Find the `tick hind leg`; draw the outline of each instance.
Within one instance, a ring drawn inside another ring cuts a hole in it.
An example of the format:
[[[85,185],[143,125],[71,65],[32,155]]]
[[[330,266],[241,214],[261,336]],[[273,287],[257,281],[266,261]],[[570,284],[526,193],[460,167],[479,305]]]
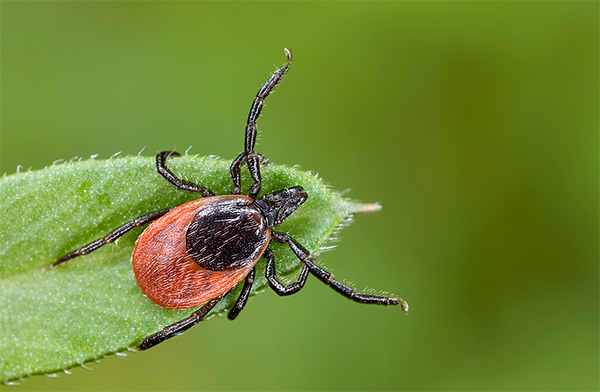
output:
[[[172,324],[166,327],[161,331],[155,334],[146,337],[138,347],[141,350],[146,350],[170,338],[180,334],[203,320],[206,316],[231,290],[214,298],[193,313],[188,317],[178,322]],[[236,318],[247,302],[255,276],[255,271],[253,268],[246,278],[242,291],[235,304],[228,314],[228,318],[232,320]]]
[[[307,269],[320,280],[344,296],[356,302],[369,304],[390,305],[400,305],[405,313],[408,311],[408,304],[403,299],[371,295],[361,293],[357,293],[354,289],[335,280],[331,274],[313,263],[312,258],[306,249],[292,238],[284,234],[272,232],[272,238],[281,243],[287,243],[295,254],[304,264]]]
[[[142,226],[145,224],[157,219],[169,212],[172,209],[163,209],[165,210],[156,211],[146,215],[136,218],[129,222],[112,231],[107,235],[88,244],[65,255],[60,258],[52,264],[53,268],[73,258],[87,254],[105,245],[113,242],[134,228]]]
[[[185,319],[170,325],[166,327],[161,331],[155,334],[146,337],[138,347],[141,350],[146,350],[160,343],[185,331],[201,321],[217,304],[221,299],[229,293],[228,292],[218,296],[208,302]]]
[[[254,151],[257,133],[257,127],[256,122],[261,112],[266,98],[273,90],[288,70],[291,65],[291,52],[285,48],[285,53],[287,61],[281,68],[277,69],[266,83],[261,88],[257,94],[252,104],[248,118],[245,133],[245,151],[240,154],[231,164],[230,171],[234,185],[233,194],[240,194],[241,190],[240,171],[242,163],[246,162],[251,176],[254,182],[249,192],[248,196],[255,199],[261,189],[261,182],[260,165],[268,163],[264,157]]]

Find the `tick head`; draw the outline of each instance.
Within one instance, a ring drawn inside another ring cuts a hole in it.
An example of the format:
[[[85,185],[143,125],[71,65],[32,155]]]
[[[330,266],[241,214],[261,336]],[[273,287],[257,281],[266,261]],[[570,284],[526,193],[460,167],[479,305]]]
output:
[[[308,199],[308,193],[300,186],[287,188],[264,196],[261,199],[255,200],[254,204],[262,213],[265,218],[268,227],[272,227],[278,225],[289,216]]]

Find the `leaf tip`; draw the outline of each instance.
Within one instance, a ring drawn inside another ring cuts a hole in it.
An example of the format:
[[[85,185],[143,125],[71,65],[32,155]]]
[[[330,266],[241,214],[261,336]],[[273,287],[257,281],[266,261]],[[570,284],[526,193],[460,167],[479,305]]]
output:
[[[379,211],[383,207],[378,203],[353,203],[352,210],[353,213],[370,213]]]
[[[409,307],[408,303],[404,300],[399,298],[401,306],[404,313],[404,314],[408,314]]]

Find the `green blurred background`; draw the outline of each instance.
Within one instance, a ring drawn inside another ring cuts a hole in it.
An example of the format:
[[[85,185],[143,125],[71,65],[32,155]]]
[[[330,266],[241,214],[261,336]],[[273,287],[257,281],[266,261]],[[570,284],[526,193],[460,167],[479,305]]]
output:
[[[318,172],[325,181],[352,198],[384,205],[380,213],[356,217],[354,225],[342,231],[338,248],[321,256],[322,263],[360,289],[367,287],[395,292],[411,303],[408,317],[398,309],[359,305],[342,298],[313,278],[299,294],[284,299],[269,290],[252,300],[237,321],[215,319],[145,353],[109,358],[59,378],[33,377],[15,390],[598,390],[598,115],[598,2],[229,2],[1,2],[1,172],[14,173],[18,165],[40,169],[58,159],[138,153],[144,146],[146,156],[168,148],[232,158],[242,149],[245,118],[257,89],[284,60],[283,47],[289,47],[294,55],[292,70],[268,102],[258,125],[262,133],[257,150],[275,162]]]

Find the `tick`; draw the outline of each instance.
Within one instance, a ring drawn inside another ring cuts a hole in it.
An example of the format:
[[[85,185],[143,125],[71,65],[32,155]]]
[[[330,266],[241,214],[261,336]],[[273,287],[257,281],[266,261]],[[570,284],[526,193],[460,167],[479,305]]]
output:
[[[305,202],[309,196],[301,186],[294,186],[257,198],[261,188],[260,165],[268,163],[264,157],[254,151],[257,133],[256,123],[266,98],[290,68],[292,56],[289,50],[285,49],[286,63],[274,72],[268,81],[262,86],[252,104],[245,131],[245,150],[231,164],[230,171],[234,187],[231,194],[217,196],[209,189],[178,178],[167,168],[167,159],[181,155],[173,151],[160,152],[156,157],[157,171],[168,181],[179,189],[199,193],[202,197],[179,206],[150,213],[132,220],[117,228],[107,235],[65,255],[52,264],[55,267],[73,258],[87,254],[115,240],[134,228],[156,221],[145,229],[136,242],[132,256],[132,263],[135,277],[144,294],[159,306],[171,309],[185,309],[205,304],[188,317],[165,328],[161,331],[144,339],[138,348],[147,349],[186,330],[199,322],[239,283],[244,280],[242,292],[228,314],[229,319],[235,319],[246,304],[255,278],[255,265],[261,257],[267,258],[266,277],[271,288],[281,296],[293,294],[303,288],[310,273],[347,298],[360,303],[385,305],[400,305],[404,311],[408,311],[408,304],[401,299],[359,293],[334,279],[331,274],[315,264],[314,259],[304,247],[290,236],[273,230]],[[273,241],[287,244],[303,265],[297,281],[286,286],[276,278],[274,255],[268,245]],[[247,195],[241,195],[240,172],[243,163],[247,166],[253,182]]]

